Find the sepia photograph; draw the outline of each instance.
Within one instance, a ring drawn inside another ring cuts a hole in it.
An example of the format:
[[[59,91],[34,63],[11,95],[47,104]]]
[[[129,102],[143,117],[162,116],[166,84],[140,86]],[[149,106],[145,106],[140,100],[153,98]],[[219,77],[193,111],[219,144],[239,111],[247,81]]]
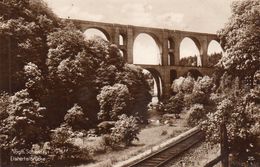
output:
[[[260,0],[0,0],[0,167],[260,167]]]

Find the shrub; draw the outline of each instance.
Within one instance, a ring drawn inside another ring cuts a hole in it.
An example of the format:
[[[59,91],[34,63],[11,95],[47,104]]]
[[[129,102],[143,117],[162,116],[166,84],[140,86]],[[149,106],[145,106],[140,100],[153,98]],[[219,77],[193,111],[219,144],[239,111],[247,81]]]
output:
[[[179,63],[181,64],[179,65],[186,66],[197,66],[197,56],[195,55],[196,56],[192,56],[181,58],[181,59]]]
[[[10,102],[10,96],[6,93],[2,92],[4,93],[0,93],[0,121],[8,117],[7,108],[9,106]]]
[[[205,119],[206,115],[206,110],[205,110],[203,105],[199,104],[195,104],[189,109],[188,113],[187,122],[188,125],[193,127],[194,126],[198,125],[201,121]]]
[[[172,97],[166,102],[165,107],[166,112],[176,114],[180,114],[184,107],[184,98],[183,93],[179,92],[181,93],[179,93],[176,95]]]
[[[194,91],[201,91],[208,95],[211,93],[212,93],[212,88],[214,87],[213,78],[207,77],[209,76],[203,76],[205,77],[200,78],[202,77],[198,78],[198,79],[195,83],[194,87]]]
[[[206,139],[212,143],[220,143],[220,125],[225,123],[227,129],[228,143],[230,151],[232,154],[245,160],[246,160],[255,154],[256,150],[256,142],[257,138],[260,134],[260,126],[259,122],[260,118],[258,106],[254,102],[246,101],[245,97],[241,99],[242,94],[240,97],[234,96],[230,96],[221,101],[217,107],[217,111],[213,113],[209,113],[207,116],[207,120],[203,122],[202,127],[206,133]]]
[[[75,104],[74,105],[71,109],[68,110],[66,115],[64,117],[64,123],[65,123],[71,127],[75,130],[82,129],[87,129],[88,122],[88,118],[86,118],[85,114],[84,116],[83,110],[79,105]]]
[[[91,160],[90,154],[88,149],[86,148],[81,148],[73,144],[71,138],[73,136],[73,132],[72,129],[65,126],[61,126],[51,131],[52,132],[51,136],[51,140],[49,144],[49,150],[50,154],[48,156],[50,163],[56,165],[74,164],[77,163],[87,162]]]
[[[117,120],[119,115],[126,113],[128,111],[131,100],[132,99],[129,91],[127,86],[123,84],[116,84],[112,86],[107,86],[103,87],[100,93],[97,97],[98,100],[100,105],[100,111],[98,114],[98,118],[103,121],[113,121]]]
[[[183,81],[181,85],[181,90],[184,92],[182,93],[188,94],[192,93],[194,87],[195,81],[193,77],[189,76],[187,77],[183,80]]]
[[[194,104],[207,104],[209,101],[209,95],[208,95],[205,93],[201,91],[193,91],[192,94],[188,95],[185,96],[185,102],[187,106],[188,108],[188,106],[192,106]]]
[[[26,80],[25,86],[30,94],[33,98],[38,100],[40,99],[44,92],[44,85],[42,73],[41,71],[36,64],[29,62],[31,63],[27,63],[24,67],[24,72]]]
[[[22,148],[30,148],[32,144],[36,143],[46,138],[47,135],[44,133],[46,129],[45,128],[44,116],[46,108],[40,106],[39,102],[35,101],[30,98],[29,94],[26,89],[18,92],[14,95],[10,97],[10,103],[7,107],[5,112],[9,115],[5,115],[5,118],[1,120],[0,135],[1,133],[0,144],[0,148],[8,149],[17,147]]]
[[[115,123],[115,127],[113,128],[112,129],[111,138],[115,143],[122,142],[127,146],[130,145],[133,140],[139,140],[137,136],[138,135],[140,131],[140,127],[136,118],[132,116],[128,117],[127,116],[123,114],[124,115],[119,116],[119,120]]]
[[[192,106],[194,104],[208,104],[209,102],[209,98],[212,91],[213,86],[214,88],[213,79],[207,76],[205,76],[201,78],[198,78],[196,82],[194,82],[194,86],[193,90],[191,94],[186,94],[184,98],[184,100],[186,104],[186,106]]]
[[[184,77],[179,77],[179,78],[174,80],[172,84],[171,89],[174,91],[172,92],[179,93],[181,90],[181,86],[185,79]]]

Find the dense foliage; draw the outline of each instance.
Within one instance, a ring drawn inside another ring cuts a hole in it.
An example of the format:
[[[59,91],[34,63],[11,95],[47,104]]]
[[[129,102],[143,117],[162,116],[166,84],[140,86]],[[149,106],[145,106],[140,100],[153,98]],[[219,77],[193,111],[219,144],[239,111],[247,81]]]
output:
[[[210,54],[208,58],[208,61],[207,66],[210,67],[215,67],[218,63],[221,58],[222,58],[223,54],[221,53],[212,53],[214,54]]]
[[[101,120],[110,120],[112,121],[117,120],[119,115],[126,114],[128,113],[128,109],[126,108],[130,105],[127,103],[131,103],[131,97],[128,89],[126,85],[118,84],[116,84],[112,86],[106,86],[102,88],[101,92],[97,97],[100,104],[100,111],[98,114],[98,118]]]
[[[85,129],[89,126],[88,123],[89,125],[89,120],[85,114],[84,115],[83,110],[79,105],[75,104],[74,105],[72,108],[68,110],[66,115],[64,117],[64,124],[70,127],[72,127],[72,129],[76,130]]]
[[[215,108],[212,113],[208,113],[206,121],[201,125],[206,132],[208,141],[215,143],[220,143],[220,125],[225,124],[227,131],[229,150],[240,164],[250,161],[254,161],[256,155],[259,151],[256,144],[259,139],[260,134],[259,129],[260,114],[259,105],[259,78],[258,76],[260,64],[259,46],[260,36],[260,2],[257,0],[249,0],[247,1],[236,1],[232,3],[232,15],[226,25],[219,33],[221,44],[225,51],[225,53],[218,64],[219,70],[222,76],[218,75],[219,82],[216,84],[217,88],[214,94],[211,95],[211,99],[214,103]]]
[[[210,95],[212,93],[215,86],[215,85],[212,78],[208,77],[209,76],[200,77],[196,80],[192,77],[190,76],[185,77],[187,78],[181,77],[173,81],[172,88],[173,91],[176,95],[171,98],[176,98],[181,95],[182,95],[182,100],[185,104],[185,107],[188,108],[194,104],[208,104]]]
[[[220,124],[225,123],[227,130],[229,151],[234,155],[246,161],[250,159],[250,157],[254,157],[257,150],[257,138],[260,134],[260,123],[259,125],[260,117],[259,102],[255,103],[255,98],[260,96],[254,92],[259,92],[259,88],[253,92],[249,93],[234,95],[229,95],[224,98],[217,106],[216,112],[209,113],[207,116],[207,120],[201,125],[206,132],[208,141],[215,143],[220,143]],[[255,97],[252,99],[248,97]]]
[[[260,4],[259,0],[248,0],[246,1],[235,1],[232,5],[232,15],[229,20],[225,26],[219,33],[221,43],[226,53],[221,60],[219,64],[225,69],[233,76],[239,76],[241,80],[248,79],[251,86],[253,85],[253,77],[257,70],[259,70],[260,64],[260,55],[259,51],[260,39]]]
[[[198,63],[197,64],[197,59],[198,59],[196,55],[194,56],[192,56],[181,58],[179,64],[183,66],[192,66],[196,67]]]
[[[1,92],[0,103],[0,149],[9,154],[12,148],[30,148],[35,144],[39,150],[49,148],[52,153],[52,158],[48,157],[50,164],[56,161],[82,161],[89,160],[88,153],[77,146],[70,140],[74,133],[81,131],[83,136],[98,130],[98,126],[105,122],[114,121],[106,132],[100,131],[99,135],[110,133],[120,136],[120,140],[128,145],[132,140],[136,139],[139,132],[139,123],[146,120],[147,105],[151,99],[150,89],[142,68],[126,64],[117,46],[99,38],[92,40],[86,40],[83,34],[71,23],[57,18],[42,0],[13,0],[13,1],[0,1],[0,36],[1,50],[1,67],[0,80],[6,81],[0,83],[0,90],[8,91],[11,95]],[[128,117],[120,116],[125,113]],[[4,158],[7,162],[9,158]]]
[[[120,117],[119,115],[119,119],[116,123],[115,121],[115,127],[112,128],[112,132],[110,137],[114,144],[118,144],[121,142],[123,142],[126,146],[130,145],[133,140],[139,140],[137,136],[138,135],[140,131],[140,127],[138,125],[138,121],[132,116],[128,117],[125,115],[121,115]]]
[[[18,92],[14,95],[9,98],[9,103],[3,112],[5,112],[5,116],[1,119],[0,138],[1,148],[5,150],[11,148],[29,148],[33,143],[38,142],[45,138],[44,133],[46,126],[45,122],[44,117],[46,111],[46,107],[41,107],[39,102],[35,101],[31,98],[30,98],[29,94],[26,89]]]
[[[189,126],[197,126],[201,121],[205,119],[206,115],[206,110],[205,110],[203,105],[201,104],[194,104],[189,110],[188,112],[187,123]]]
[[[181,93],[176,94],[178,95],[173,96],[166,102],[165,106],[165,110],[167,113],[180,114],[181,112],[184,108],[184,95]]]
[[[8,81],[0,85],[2,89],[8,90],[10,84],[13,92],[23,88],[24,81],[24,74],[22,70],[27,63],[33,63],[37,65],[41,71],[46,71],[45,59],[46,59],[48,48],[46,41],[48,34],[53,31],[58,27],[62,26],[61,22],[52,12],[43,1],[39,0],[16,0],[12,1],[1,1],[0,6],[0,24],[1,22],[0,31],[1,55],[1,66],[3,67],[1,71],[1,79]],[[5,70],[9,67],[7,66],[11,66],[11,70]]]

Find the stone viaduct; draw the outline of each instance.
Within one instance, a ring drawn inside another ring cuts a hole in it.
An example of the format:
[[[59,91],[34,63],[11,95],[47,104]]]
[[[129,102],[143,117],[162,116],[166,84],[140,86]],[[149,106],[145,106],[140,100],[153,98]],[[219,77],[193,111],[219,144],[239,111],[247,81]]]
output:
[[[204,75],[211,75],[214,69],[207,67],[208,57],[207,53],[209,44],[212,40],[219,41],[219,40],[215,34],[211,34],[185,31],[163,29],[157,28],[152,28],[136,26],[107,23],[95,22],[91,21],[75,20],[71,20],[83,33],[88,29],[93,28],[97,29],[104,33],[107,39],[112,43],[116,44],[122,52],[125,59],[128,64],[133,64],[133,47],[135,38],[141,33],[145,33],[149,35],[154,39],[158,46],[160,51],[161,65],[138,65],[151,72],[157,84],[158,93],[158,97],[167,96],[171,93],[170,89],[172,81],[178,77],[182,76],[186,73],[191,70],[195,70]],[[193,40],[197,47],[199,51],[202,65],[201,67],[187,67],[179,65],[180,57],[180,46],[181,42],[186,36]]]

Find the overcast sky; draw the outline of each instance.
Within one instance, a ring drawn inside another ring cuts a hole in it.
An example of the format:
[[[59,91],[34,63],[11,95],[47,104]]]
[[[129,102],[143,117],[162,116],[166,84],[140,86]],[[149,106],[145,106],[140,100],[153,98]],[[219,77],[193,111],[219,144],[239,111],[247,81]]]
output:
[[[65,18],[69,18],[103,22],[125,24],[149,27],[153,27],[191,31],[210,33],[216,33],[216,31],[222,28],[230,16],[230,5],[232,0],[45,0],[48,4],[59,17]]]
[[[230,6],[231,0],[45,0],[58,16],[65,18],[71,17],[69,18],[106,22],[126,24],[157,27],[172,29],[214,33],[222,27],[230,15]]]

